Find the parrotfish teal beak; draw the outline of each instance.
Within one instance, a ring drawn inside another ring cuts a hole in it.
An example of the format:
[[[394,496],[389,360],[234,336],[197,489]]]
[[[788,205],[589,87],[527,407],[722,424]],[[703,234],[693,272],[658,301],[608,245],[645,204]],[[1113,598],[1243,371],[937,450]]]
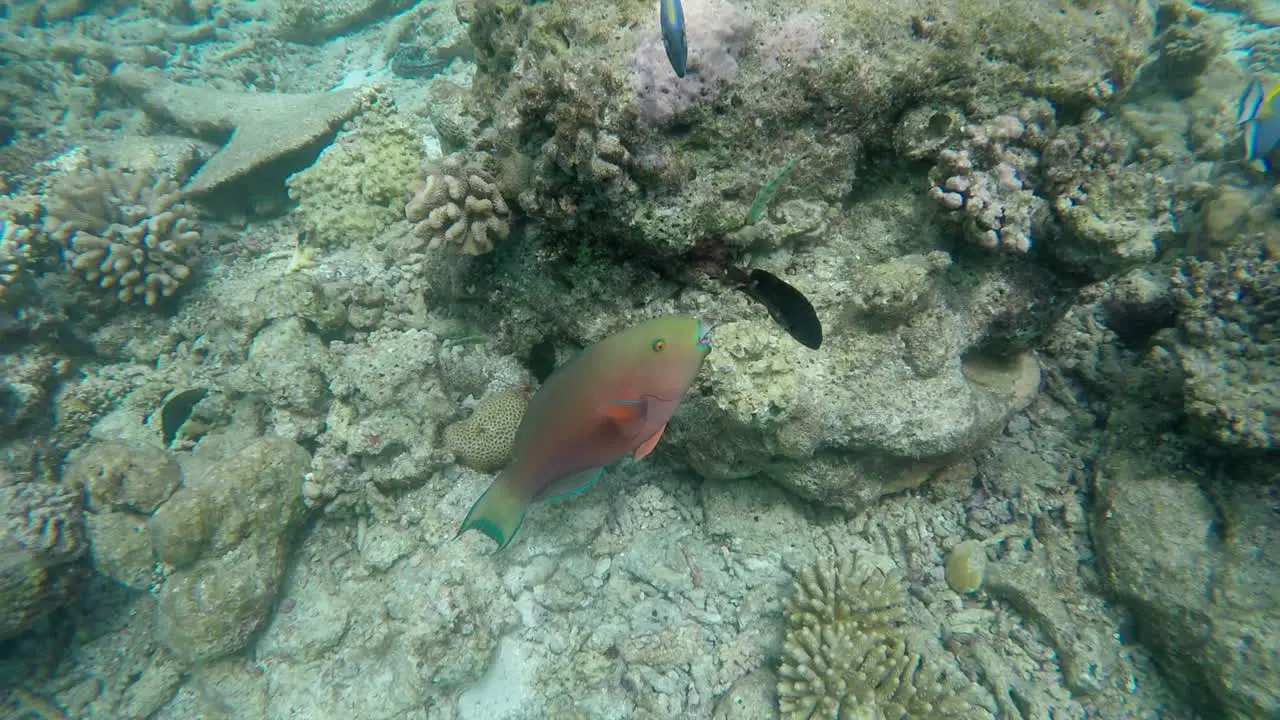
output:
[[[699,351],[709,352],[711,348],[710,339],[710,334],[713,327],[710,323],[706,323],[701,320],[698,320],[696,347]]]

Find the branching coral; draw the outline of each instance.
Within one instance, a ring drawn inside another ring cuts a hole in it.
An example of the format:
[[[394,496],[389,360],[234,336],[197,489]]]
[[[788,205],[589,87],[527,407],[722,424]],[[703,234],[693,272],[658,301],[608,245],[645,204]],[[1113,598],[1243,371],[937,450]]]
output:
[[[414,226],[414,233],[428,241],[429,247],[437,248],[444,244],[457,246],[467,255],[482,255],[491,251],[495,243],[504,240],[509,232],[509,212],[508,207],[492,177],[479,162],[467,159],[462,153],[454,153],[429,165],[425,179],[405,208],[406,217]]]
[[[53,187],[45,227],[52,239],[64,245],[64,260],[86,280],[114,293],[123,302],[140,299],[151,307],[163,297],[171,297],[191,274],[200,237],[194,209],[183,201],[177,182],[169,177],[97,167],[70,174]]]
[[[944,208],[962,212],[965,236],[983,246],[991,248],[999,247],[1024,252],[1030,249],[1033,236],[1048,216],[1048,202],[1034,192],[1028,173],[1039,163],[1035,151],[1020,142],[1027,131],[1027,118],[1003,115],[983,125],[965,125],[962,131],[965,138],[960,148],[948,148],[939,154],[938,163],[931,173],[932,187],[930,194]]]
[[[861,567],[849,558],[837,565],[819,563],[802,570],[796,577],[795,594],[785,602],[787,629],[778,688],[782,717],[787,719],[820,718],[992,718],[973,683],[907,649],[904,631],[906,595],[901,581],[876,569]]]
[[[11,289],[19,280],[23,270],[31,255],[31,249],[37,234],[34,229],[0,217],[0,303],[11,299]]]

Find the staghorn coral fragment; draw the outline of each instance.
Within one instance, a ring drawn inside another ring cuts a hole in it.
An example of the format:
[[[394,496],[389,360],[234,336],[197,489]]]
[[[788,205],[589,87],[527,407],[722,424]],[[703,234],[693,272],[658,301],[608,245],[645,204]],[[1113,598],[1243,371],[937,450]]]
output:
[[[414,196],[405,207],[405,216],[413,225],[415,235],[428,242],[428,247],[434,249],[446,244],[458,247],[467,255],[481,255],[492,251],[495,242],[504,240],[509,232],[509,209],[492,177],[476,160],[468,160],[462,153],[454,153],[428,165],[425,179],[414,191]]]
[[[965,677],[908,649],[904,633],[906,594],[899,577],[859,565],[848,557],[836,565],[820,562],[797,572],[794,595],[783,602],[787,628],[778,682],[779,706],[784,720],[807,718],[868,718],[872,719],[929,718],[993,718],[976,686]]]
[[[479,402],[470,417],[445,428],[443,438],[446,448],[454,454],[460,464],[482,472],[491,472],[500,468],[510,459],[516,433],[528,406],[528,397],[522,389],[514,388],[492,393]]]
[[[177,183],[172,178],[94,166],[67,176],[53,187],[44,226],[51,239],[63,245],[64,263],[87,281],[112,292],[124,303],[139,299],[150,307],[161,298],[172,296],[191,274],[200,235],[193,208],[182,201]]]
[[[188,194],[207,193],[243,178],[255,170],[333,136],[342,124],[353,117],[364,107],[368,89],[356,88],[301,94],[233,92],[206,87],[187,87],[168,80],[161,73],[122,63],[111,72],[110,81],[137,101],[148,114],[173,122],[197,136],[211,138],[225,144],[196,172],[183,189]]]

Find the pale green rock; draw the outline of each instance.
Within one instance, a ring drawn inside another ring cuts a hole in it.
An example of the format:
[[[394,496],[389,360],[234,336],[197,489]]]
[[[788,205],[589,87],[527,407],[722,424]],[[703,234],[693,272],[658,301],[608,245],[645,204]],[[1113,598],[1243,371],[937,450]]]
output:
[[[194,479],[157,512],[151,521],[153,535],[165,539],[156,544],[161,561],[183,560],[192,564],[171,572],[159,593],[158,637],[186,662],[207,662],[241,650],[267,617],[276,598],[291,537],[303,519],[301,484],[311,462],[308,452],[294,442],[280,438],[263,438]],[[196,537],[181,541],[184,529],[196,527],[202,530]],[[181,548],[181,557],[171,557],[173,547]]]

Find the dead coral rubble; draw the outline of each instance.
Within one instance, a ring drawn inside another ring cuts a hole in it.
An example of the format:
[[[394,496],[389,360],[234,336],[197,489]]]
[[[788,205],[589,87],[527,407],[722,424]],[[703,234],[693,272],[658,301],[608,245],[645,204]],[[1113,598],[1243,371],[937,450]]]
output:
[[[183,202],[177,183],[172,178],[98,167],[70,174],[53,188],[44,227],[54,241],[64,245],[64,261],[87,281],[114,292],[123,303],[139,299],[149,306],[155,305],[162,297],[171,297],[191,274],[200,237],[193,207]]]

